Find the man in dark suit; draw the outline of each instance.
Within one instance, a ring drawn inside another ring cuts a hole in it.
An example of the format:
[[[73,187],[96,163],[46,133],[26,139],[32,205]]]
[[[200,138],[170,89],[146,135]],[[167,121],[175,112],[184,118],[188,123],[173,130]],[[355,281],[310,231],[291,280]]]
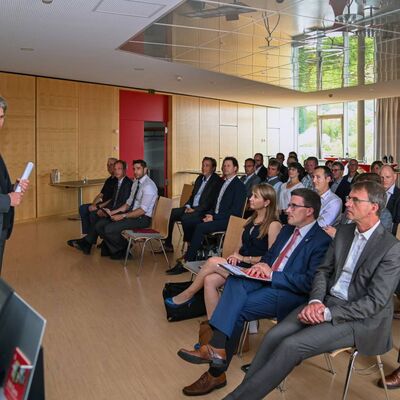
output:
[[[189,220],[183,220],[182,224],[184,232],[184,240],[190,244],[182,260],[178,260],[175,266],[167,271],[166,273],[170,275],[175,275],[186,271],[181,262],[192,261],[196,259],[197,252],[201,247],[204,235],[218,231],[225,231],[227,227],[230,216],[242,216],[246,198],[246,190],[244,185],[237,176],[238,166],[238,162],[236,158],[232,157],[226,157],[223,162],[222,169],[223,175],[225,180],[219,192],[213,208],[207,212],[203,218],[192,218]]]
[[[1,189],[0,198],[0,273],[1,275],[2,262],[6,240],[9,238],[12,232],[14,217],[14,207],[19,206],[22,200],[23,194],[28,188],[29,182],[28,180],[23,180],[19,181],[22,191],[18,193],[14,192],[14,186],[11,182],[6,165],[2,157],[0,155],[0,191]],[[7,103],[4,98],[0,97],[0,130],[3,126],[7,109]]]
[[[263,155],[260,153],[256,153],[254,156],[256,171],[255,169],[256,176],[257,174],[260,178],[262,182],[264,182],[267,176],[267,168],[264,166],[263,161]]]
[[[368,181],[355,183],[346,204],[347,214],[354,224],[340,226],[323,262],[317,270],[313,283],[308,305],[302,305],[291,312],[286,318],[267,333],[242,383],[224,399],[261,399],[273,390],[293,369],[305,359],[344,347],[356,347],[360,353],[371,356],[386,353],[391,347],[391,333],[393,306],[392,298],[394,290],[400,277],[398,262],[400,255],[400,243],[380,224],[379,213],[385,206],[385,192],[381,185]]]
[[[174,225],[178,221],[188,220],[192,218],[199,218],[204,217],[206,211],[211,209],[216,200],[219,190],[223,183],[222,179],[215,173],[217,164],[215,159],[210,157],[204,157],[202,161],[202,173],[197,178],[195,182],[191,196],[183,208],[181,207],[172,209],[169,222],[168,236],[165,241],[164,247],[166,251],[173,252],[172,239]]]
[[[76,239],[68,240],[67,243],[69,246],[77,248],[79,250],[83,251],[84,254],[89,255],[91,250],[92,245],[96,244],[99,233],[96,226],[100,219],[110,218],[106,211],[104,211],[103,207],[107,206],[108,209],[112,211],[119,208],[125,204],[131,193],[132,180],[126,176],[126,172],[127,166],[125,161],[121,160],[117,160],[114,165],[114,175],[117,180],[112,199],[108,202],[99,204],[97,213],[90,213],[91,222],[89,231],[87,235],[80,239]]]
[[[342,211],[343,213],[345,210],[345,206],[346,198],[350,192],[351,188],[351,184],[347,181],[349,180],[343,178],[344,169],[344,165],[339,161],[335,161],[332,165],[332,171],[333,179],[332,183],[330,187],[331,191],[337,195],[341,199],[343,204]]]
[[[284,164],[285,156],[283,153],[279,152],[276,155],[276,160],[280,162],[280,164],[281,164],[279,177],[282,182],[287,182],[288,180],[288,166],[287,168]]]
[[[383,186],[386,192],[387,197],[386,202],[386,207],[392,215],[394,220],[398,213],[397,207],[399,206],[400,190],[396,185],[397,176],[393,169],[390,165],[384,165],[380,171],[380,175]]]
[[[318,194],[308,189],[301,188],[293,191],[288,209],[288,224],[280,232],[274,244],[260,261],[248,270],[248,274],[253,277],[264,278],[268,281],[262,281],[236,277],[229,277],[226,283],[220,300],[209,322],[213,329],[213,336],[208,345],[204,345],[197,351],[180,350],[178,354],[186,361],[196,363],[211,363],[211,368],[199,380],[184,389],[184,393],[188,395],[200,395],[222,386],[226,383],[225,371],[237,346],[243,327],[244,321],[249,321],[261,318],[276,318],[280,321],[295,308],[307,301],[315,271],[322,261],[331,240],[329,236],[321,229],[316,221],[320,211],[321,202]]]
[[[348,174],[343,177],[346,180],[350,183],[352,183],[354,179],[358,174],[359,176],[358,169],[358,161],[355,159],[350,159],[348,165]]]
[[[107,169],[110,175],[106,180],[99,194],[98,193],[91,203],[83,204],[79,207],[79,212],[81,219],[82,233],[85,234],[89,233],[91,217],[90,216],[91,213],[96,213],[98,209],[98,205],[102,203],[104,207],[112,198],[114,192],[114,188],[118,180],[114,176],[114,165],[117,160],[116,158],[110,157],[107,161]]]
[[[261,182],[261,180],[259,176],[255,174],[255,163],[254,159],[250,158],[249,158],[245,160],[244,168],[245,170],[245,175],[240,178],[243,183],[244,184],[246,189],[247,197],[250,198],[252,194],[252,190],[253,186]]]

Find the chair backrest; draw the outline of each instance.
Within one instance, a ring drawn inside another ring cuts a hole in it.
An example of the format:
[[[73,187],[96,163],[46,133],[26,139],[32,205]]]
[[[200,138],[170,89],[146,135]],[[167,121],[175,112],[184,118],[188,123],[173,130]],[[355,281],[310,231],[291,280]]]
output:
[[[157,230],[164,237],[168,237],[168,227],[171,211],[173,207],[173,200],[165,197],[160,196],[155,206],[155,210],[153,214],[152,225],[152,229]]]
[[[184,184],[182,190],[179,206],[182,207],[186,204],[190,197],[192,193],[194,185],[190,184]]]
[[[247,212],[248,203],[249,205],[249,200],[247,197],[244,203],[242,214],[242,218],[244,217],[246,210]]]
[[[247,219],[240,218],[235,216],[231,216],[229,220],[228,226],[226,232],[223,244],[222,255],[225,258],[232,254],[239,244],[240,244],[244,226]]]

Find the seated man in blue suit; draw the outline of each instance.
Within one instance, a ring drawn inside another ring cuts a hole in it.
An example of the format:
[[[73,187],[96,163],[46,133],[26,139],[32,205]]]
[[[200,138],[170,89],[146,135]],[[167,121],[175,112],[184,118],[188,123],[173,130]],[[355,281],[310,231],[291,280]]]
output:
[[[235,277],[229,277],[218,305],[214,312],[210,322],[213,332],[213,336],[208,345],[201,346],[199,350],[191,351],[181,349],[177,354],[186,361],[197,364],[204,363],[212,364],[210,369],[201,376],[199,380],[183,389],[184,394],[191,396],[205,394],[226,384],[225,372],[236,348],[245,322],[262,318],[277,318],[279,322],[284,318],[295,308],[307,301],[316,269],[321,263],[331,241],[330,237],[321,229],[316,221],[319,215],[321,203],[318,194],[308,189],[302,188],[293,191],[287,211],[289,224],[283,227],[275,242],[259,263],[250,268],[248,273],[254,277],[268,278],[269,282]]]
[[[195,261],[197,252],[201,247],[204,235],[214,232],[226,230],[230,216],[242,216],[247,195],[245,186],[236,175],[239,167],[237,159],[233,157],[226,157],[223,162],[222,167],[224,182],[220,189],[213,208],[207,212],[204,217],[186,219],[182,220],[182,225],[184,233],[184,240],[189,243],[188,249],[182,260],[178,260],[175,266],[166,272],[168,275],[176,275],[187,271],[182,267],[182,262],[191,261]]]

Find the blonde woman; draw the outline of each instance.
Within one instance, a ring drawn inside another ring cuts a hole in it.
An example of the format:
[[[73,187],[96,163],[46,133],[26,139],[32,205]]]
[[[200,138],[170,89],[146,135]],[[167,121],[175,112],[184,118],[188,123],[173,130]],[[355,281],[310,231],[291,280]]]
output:
[[[227,262],[234,265],[239,265],[243,267],[249,267],[257,263],[272,245],[281,229],[281,225],[278,219],[276,193],[272,186],[264,182],[254,186],[250,200],[250,208],[255,211],[245,224],[242,236],[242,243],[233,254],[226,259],[219,257],[213,257],[207,260],[196,277],[191,286],[177,296],[165,299],[166,304],[171,307],[178,307],[191,302],[194,294],[204,287],[204,294],[208,318],[210,318],[219,300],[219,295],[218,290],[224,283],[229,274],[226,270],[218,266],[219,263]]]

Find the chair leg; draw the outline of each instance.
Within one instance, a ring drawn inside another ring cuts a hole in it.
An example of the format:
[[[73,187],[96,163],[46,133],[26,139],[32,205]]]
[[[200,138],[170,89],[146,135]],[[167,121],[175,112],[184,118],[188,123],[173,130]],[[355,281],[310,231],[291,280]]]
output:
[[[382,363],[380,355],[377,355],[376,357],[377,361],[377,365],[379,369],[384,387],[385,392],[386,400],[389,400],[388,391],[386,383],[385,376],[383,368],[383,363]]]
[[[149,240],[150,239],[145,239],[144,243],[143,243],[141,251],[141,255],[139,267],[137,273],[137,275],[138,277],[142,269],[143,263],[144,253],[146,246],[146,245]]]
[[[161,239],[159,239],[159,242],[163,252],[165,259],[167,263],[167,265],[170,269],[170,265],[168,257],[167,257],[163,243]]]
[[[359,351],[355,350],[354,350],[350,357],[349,362],[347,373],[344,390],[342,400],[346,400],[349,388],[351,378],[354,367],[354,364]]]
[[[150,246],[152,252],[153,258],[155,255],[153,245],[151,240],[149,240]]]
[[[335,369],[334,369],[331,357],[328,353],[324,353],[324,357],[326,362],[328,371],[333,375],[337,374],[336,373]]]
[[[249,327],[249,323],[250,322],[246,321],[243,327],[243,329],[239,342],[237,352],[238,357],[242,357],[243,350],[245,341],[248,333]]]
[[[129,240],[126,252],[124,263],[124,267],[126,267],[127,266],[127,262],[129,254],[131,247],[132,242],[132,238],[129,238]]]

